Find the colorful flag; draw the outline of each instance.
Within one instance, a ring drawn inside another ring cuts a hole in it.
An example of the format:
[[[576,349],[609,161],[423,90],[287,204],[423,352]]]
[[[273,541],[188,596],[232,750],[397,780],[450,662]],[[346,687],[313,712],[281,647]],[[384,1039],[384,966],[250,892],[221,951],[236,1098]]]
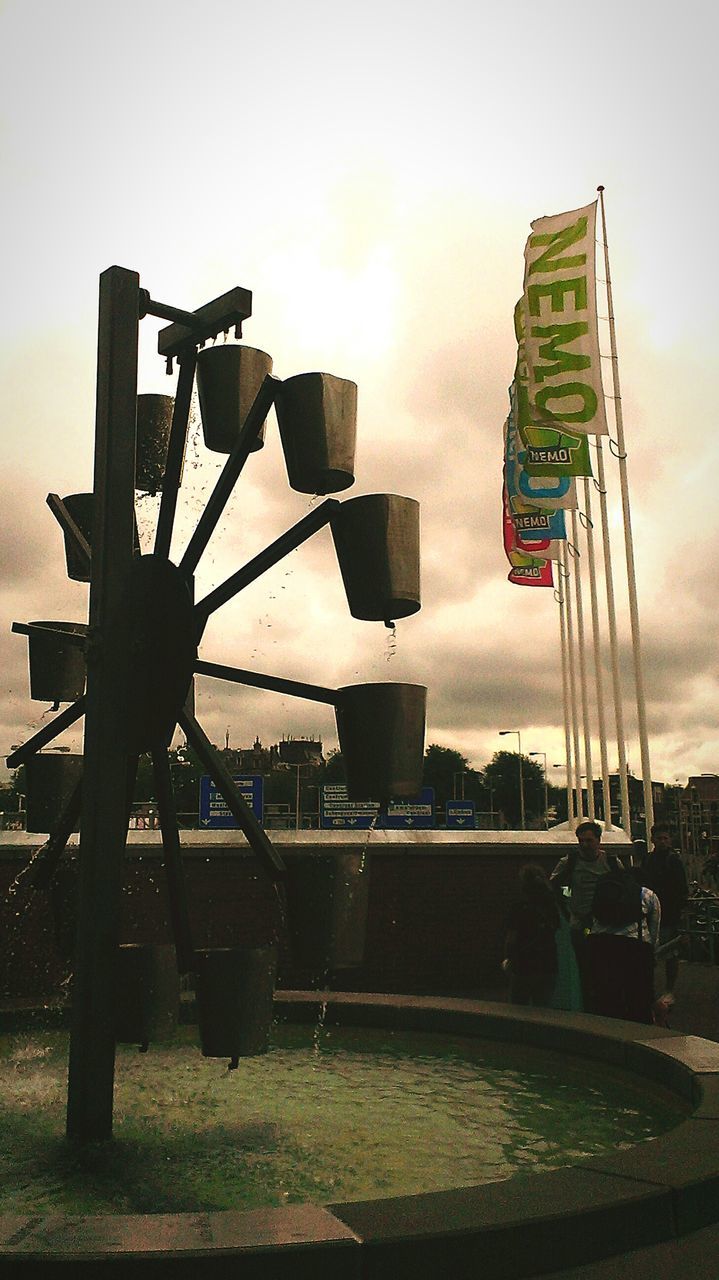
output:
[[[516,528],[546,530],[548,537],[566,538],[564,509],[577,509],[576,481],[569,477],[534,477],[528,475],[521,461],[525,453],[517,434],[512,408],[505,423],[504,431],[505,449],[504,457],[506,482],[513,515],[537,516],[535,520],[515,521]],[[514,398],[510,392],[510,406]],[[549,515],[549,523],[544,523]]]
[[[503,487],[503,531],[505,552],[511,567],[507,580],[515,584],[542,587],[554,587],[552,561],[543,556],[535,555],[519,548],[517,544],[515,531],[510,512],[506,484]]]
[[[545,411],[538,419],[532,407],[529,390],[529,376],[525,344],[525,316],[522,298],[515,306],[514,323],[518,346],[518,355],[511,398],[513,402],[517,430],[523,447],[518,453],[519,462],[527,477],[552,477],[556,480],[581,475],[591,476],[592,472],[587,435],[570,431],[563,423],[552,425],[553,419]]]
[[[522,303],[529,412],[532,424],[559,429],[566,438],[556,448],[571,451],[570,439],[590,433],[606,435],[608,431],[602,383],[597,317],[595,267],[596,201],[583,208],[535,220],[525,248],[525,270]]]

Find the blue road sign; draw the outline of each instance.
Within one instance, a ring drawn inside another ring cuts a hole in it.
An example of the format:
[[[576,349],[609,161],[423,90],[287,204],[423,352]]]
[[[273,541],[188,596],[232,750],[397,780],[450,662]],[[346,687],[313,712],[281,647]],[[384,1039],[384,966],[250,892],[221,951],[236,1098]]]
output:
[[[434,805],[435,793],[432,787],[424,787],[418,797],[405,801],[390,801],[381,824],[387,829],[427,829],[434,828],[436,824]]]
[[[447,800],[446,805],[446,828],[475,830],[475,801],[467,800]]]
[[[321,786],[320,793],[320,824],[322,829],[339,830],[343,829],[358,830],[368,830],[377,820],[379,812],[379,803],[374,801],[354,802],[349,800],[346,786],[338,784]]]
[[[200,781],[199,825],[203,829],[238,829],[238,824],[209,775],[202,775]],[[263,779],[261,775],[233,775],[233,779],[242,796],[252,810],[259,822],[263,822]]]

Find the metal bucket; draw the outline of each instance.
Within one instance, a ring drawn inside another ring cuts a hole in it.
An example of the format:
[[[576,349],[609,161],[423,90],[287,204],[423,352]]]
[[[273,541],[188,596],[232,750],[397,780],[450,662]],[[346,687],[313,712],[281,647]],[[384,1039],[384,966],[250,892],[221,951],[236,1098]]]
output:
[[[385,621],[388,625],[392,620],[408,616],[420,610],[419,502],[394,494],[374,494],[354,498],[342,503],[332,515],[331,527],[337,556],[351,614],[357,619]]]
[[[61,499],[70,515],[92,550],[94,514],[94,492],[67,495]],[[84,582],[90,582],[91,574],[91,567],[78,549],[73,538],[63,530],[68,577],[74,580]],[[139,555],[140,551],[139,535],[135,518],[133,513],[133,554]]]
[[[64,640],[60,632],[83,636],[87,634],[87,625],[79,623],[56,621],[34,621],[28,639],[28,649],[31,699],[45,702],[72,702],[82,696],[85,686],[86,666],[84,648],[73,642]]]
[[[239,1057],[260,1054],[267,1050],[273,1015],[273,998],[277,966],[277,953],[274,945],[251,949],[219,948],[196,951],[195,986],[202,1056],[228,1058],[233,1066]]]
[[[133,944],[123,944],[118,948],[114,1007],[115,1037],[119,1043],[135,1043],[144,1051],[151,1041],[172,1033],[178,1022],[180,994],[180,983],[176,965],[174,947]]]
[[[83,755],[39,751],[26,761],[26,829],[31,832],[51,833],[77,785],[82,779]],[[79,821],[74,829],[79,831]]]
[[[137,397],[137,421],[135,483],[136,490],[153,494],[161,491],[166,465],[174,405],[174,397],[160,394],[142,394]]]
[[[364,959],[369,893],[369,864],[361,852],[337,854],[317,854],[310,852],[286,858],[286,887],[289,925],[293,963],[320,979],[333,970],[356,967],[362,964]]]
[[[422,789],[426,703],[426,686],[390,682],[361,684],[338,689],[336,716],[340,748],[344,758],[349,798],[353,800],[373,799],[379,802],[415,797]]]
[[[205,445],[210,450],[228,454],[232,451],[248,413],[266,375],[272,372],[272,357],[259,349],[232,344],[204,348],[199,352],[197,363],[197,382]],[[264,422],[253,446],[254,451],[261,449],[264,443],[265,427]]]
[[[344,490],[354,483],[354,464],[356,437],[357,389],[356,383],[324,373],[314,372],[295,376],[283,382],[278,390],[275,406],[290,486],[299,492],[324,495]]]

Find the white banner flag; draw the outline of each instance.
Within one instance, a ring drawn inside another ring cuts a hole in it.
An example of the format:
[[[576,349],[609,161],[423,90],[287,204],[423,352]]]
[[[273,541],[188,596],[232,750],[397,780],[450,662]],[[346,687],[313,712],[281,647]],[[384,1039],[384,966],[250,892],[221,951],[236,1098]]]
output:
[[[595,202],[584,208],[535,220],[525,248],[525,269],[523,301],[524,335],[530,414],[536,426],[564,425],[577,434],[608,434],[602,382],[597,321],[595,263],[596,206]]]

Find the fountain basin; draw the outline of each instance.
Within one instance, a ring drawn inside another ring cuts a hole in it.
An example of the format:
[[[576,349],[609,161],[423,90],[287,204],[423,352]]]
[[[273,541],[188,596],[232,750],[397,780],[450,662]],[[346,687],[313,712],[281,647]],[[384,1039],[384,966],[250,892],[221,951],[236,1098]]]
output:
[[[0,1219],[0,1256],[4,1276],[60,1275],[72,1266],[90,1277],[102,1259],[117,1275],[196,1275],[199,1262],[215,1276],[241,1273],[243,1277],[344,1277],[450,1276],[504,1280],[548,1274],[611,1255],[678,1240],[719,1220],[719,1045],[660,1029],[585,1016],[463,1000],[326,993],[325,1019],[327,1023],[402,1028],[521,1043],[624,1069],[634,1080],[644,1078],[671,1090],[693,1108],[691,1117],[658,1138],[548,1172],[478,1186],[321,1206],[295,1205],[274,1209],[178,1214],[69,1216],[5,1215]],[[315,1022],[325,1003],[324,993],[285,992],[276,1001],[282,1017]]]

